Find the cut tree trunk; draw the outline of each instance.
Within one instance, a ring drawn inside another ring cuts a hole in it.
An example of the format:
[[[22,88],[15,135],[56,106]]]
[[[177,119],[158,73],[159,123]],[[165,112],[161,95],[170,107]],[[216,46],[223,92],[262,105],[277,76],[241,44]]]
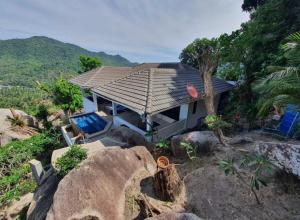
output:
[[[156,194],[161,200],[168,201],[175,201],[177,196],[180,194],[182,186],[182,182],[178,174],[174,165],[175,164],[170,164],[167,168],[158,170],[154,176],[154,189]]]

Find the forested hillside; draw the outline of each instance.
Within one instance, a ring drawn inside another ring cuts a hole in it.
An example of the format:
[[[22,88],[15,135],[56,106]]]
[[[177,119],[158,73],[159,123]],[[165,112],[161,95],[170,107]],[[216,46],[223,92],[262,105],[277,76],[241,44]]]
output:
[[[120,55],[109,55],[103,52],[92,52],[72,44],[64,43],[50,38],[37,36],[25,39],[0,40],[0,85],[7,85],[30,86],[34,84],[36,80],[45,81],[61,74],[65,76],[75,74],[80,70],[79,59],[80,54],[99,58],[104,65],[119,66],[130,66],[132,63]]]

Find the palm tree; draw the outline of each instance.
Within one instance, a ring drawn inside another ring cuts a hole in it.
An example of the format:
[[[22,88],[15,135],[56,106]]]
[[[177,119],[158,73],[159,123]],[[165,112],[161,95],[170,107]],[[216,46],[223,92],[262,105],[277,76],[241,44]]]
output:
[[[263,116],[267,115],[272,107],[279,108],[284,107],[288,104],[295,104],[296,106],[300,106],[300,98],[299,94],[300,88],[300,32],[297,32],[287,37],[287,43],[283,44],[281,48],[285,51],[284,55],[287,60],[287,67],[268,67],[268,69],[271,73],[266,78],[262,79],[256,87],[256,89],[260,94],[261,96],[258,102],[258,107],[259,109],[258,116]]]

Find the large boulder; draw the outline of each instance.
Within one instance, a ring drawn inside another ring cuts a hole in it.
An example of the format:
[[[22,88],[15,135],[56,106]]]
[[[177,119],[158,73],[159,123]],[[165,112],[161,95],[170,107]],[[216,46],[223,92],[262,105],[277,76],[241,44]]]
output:
[[[53,204],[47,215],[47,220],[55,220],[62,219],[66,220],[73,219],[112,219],[116,220],[124,218],[125,196],[125,190],[128,185],[134,176],[142,171],[149,172],[152,176],[156,169],[156,164],[151,155],[144,146],[138,146],[129,149],[111,148],[107,148],[96,152],[83,162],[79,168],[72,171],[60,182],[57,190],[54,196]]]
[[[0,146],[4,145],[8,143],[13,140],[20,140],[25,139],[30,137],[30,135],[14,131],[12,128],[10,121],[6,118],[10,117],[14,117],[13,116],[10,110],[11,109],[1,108],[0,108],[0,125],[1,123],[0,130]],[[34,117],[29,115],[24,112],[19,110],[14,110],[17,114],[22,116],[26,125],[32,127],[37,127],[38,125],[37,121]]]
[[[286,172],[291,173],[299,177],[300,179],[300,145],[289,144],[285,143],[267,142],[260,142],[256,144],[256,150],[259,154],[263,154],[264,155],[274,164],[281,169],[285,170]]]
[[[16,216],[23,215],[25,211],[26,214],[26,211],[32,201],[33,197],[33,193],[29,193],[23,196],[18,200],[17,200],[6,210],[4,219],[11,220],[15,219],[18,217]]]
[[[124,147],[141,146],[145,146],[146,142],[144,137],[140,134],[126,127],[121,126],[121,127],[116,128],[109,131],[106,136],[118,142],[125,143],[126,143],[126,146],[121,146]]]
[[[192,144],[197,149],[197,153],[200,154],[208,153],[208,152],[212,151],[215,146],[219,143],[218,139],[214,133],[215,132],[209,131],[195,131],[191,132],[180,135],[173,136],[171,140],[171,150],[174,156],[185,156],[186,154],[185,150],[181,147],[181,143],[184,142]]]

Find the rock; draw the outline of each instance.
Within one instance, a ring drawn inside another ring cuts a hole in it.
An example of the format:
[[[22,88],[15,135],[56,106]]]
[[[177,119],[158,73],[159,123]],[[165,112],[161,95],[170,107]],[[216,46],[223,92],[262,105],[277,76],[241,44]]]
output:
[[[58,185],[59,181],[55,174],[51,175],[46,179],[44,181],[37,189],[34,194],[33,199],[31,203],[27,212],[27,220],[38,220],[45,219],[48,211],[51,206],[53,201],[53,197]]]
[[[206,153],[212,151],[215,146],[219,143],[218,139],[212,131],[193,131],[195,132],[191,132],[180,135],[173,136],[171,140],[171,150],[174,156],[185,156],[186,154],[185,150],[181,148],[181,142],[186,142],[196,146],[197,150],[197,153],[201,154]]]
[[[1,123],[0,130],[0,145],[2,146],[8,143],[13,140],[20,140],[25,139],[30,137],[30,135],[17,132],[16,132],[12,129],[11,124],[7,117],[12,117],[12,113],[11,113],[10,109],[8,109],[0,108],[0,125]],[[24,119],[26,125],[32,127],[37,127],[38,125],[37,121],[34,117],[29,115],[24,112],[19,110],[15,110],[16,113],[21,115]]]
[[[17,201],[16,201],[8,208],[6,212],[6,216],[4,219],[10,220],[15,219],[18,215],[25,214],[22,212],[26,212],[27,209],[32,201],[33,197],[33,193],[29,193],[23,196]]]
[[[295,175],[299,178],[300,178],[300,145],[289,144],[285,143],[267,142],[260,142],[256,144],[256,148],[255,148],[258,153],[266,156],[273,164],[289,173],[291,173]]]
[[[144,137],[140,134],[126,127],[121,127],[123,126],[116,128],[109,131],[106,136],[119,142],[123,142],[127,143],[127,147],[138,146],[145,146],[146,142]]]
[[[227,144],[233,145],[242,144],[252,143],[255,141],[252,138],[244,136],[237,136],[233,137],[233,138],[229,140]]]
[[[142,171],[146,171],[153,175],[156,169],[156,164],[151,155],[145,147],[139,146],[128,149],[106,148],[100,151],[96,152],[87,159],[83,161],[79,168],[72,171],[60,182],[57,190],[54,196],[53,204],[47,215],[47,220],[53,220],[62,219],[66,220],[73,219],[115,219],[113,220],[123,219],[124,215],[125,199],[125,189],[136,174]]]
[[[202,220],[202,218],[200,218],[194,214],[190,213],[164,213],[154,217],[146,218],[148,220]]]

